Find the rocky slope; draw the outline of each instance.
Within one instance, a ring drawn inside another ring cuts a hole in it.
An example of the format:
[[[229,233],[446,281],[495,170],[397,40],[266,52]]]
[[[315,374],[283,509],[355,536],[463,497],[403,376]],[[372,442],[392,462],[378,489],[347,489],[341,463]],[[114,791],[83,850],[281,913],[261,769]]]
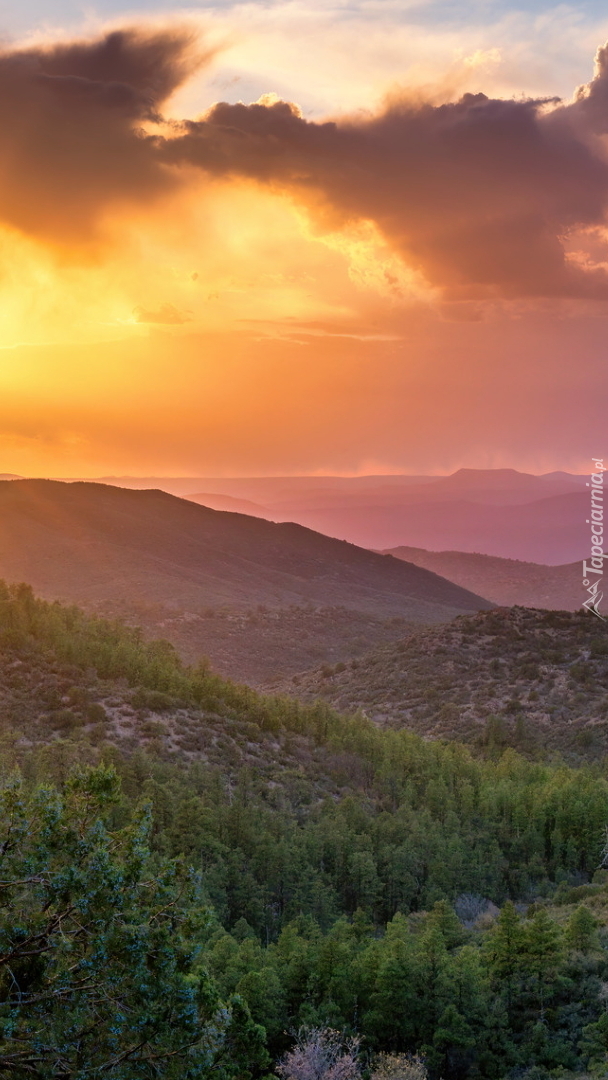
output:
[[[571,760],[603,758],[608,752],[608,637],[605,624],[587,613],[547,612],[514,607],[457,618],[452,624],[413,633],[348,664],[321,667],[281,683],[280,688],[305,701],[320,699],[339,709],[352,712],[358,709],[381,726],[404,727],[430,738],[455,739],[498,751],[509,745],[534,756],[561,752]]]

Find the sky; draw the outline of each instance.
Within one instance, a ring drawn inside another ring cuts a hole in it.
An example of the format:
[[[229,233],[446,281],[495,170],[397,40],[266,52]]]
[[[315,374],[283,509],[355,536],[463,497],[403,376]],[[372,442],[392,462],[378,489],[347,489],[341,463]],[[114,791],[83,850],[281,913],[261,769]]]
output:
[[[0,472],[53,476],[446,473],[461,467],[583,471],[606,451],[608,263],[608,18],[605,5],[395,0],[175,4],[28,0],[0,4]]]

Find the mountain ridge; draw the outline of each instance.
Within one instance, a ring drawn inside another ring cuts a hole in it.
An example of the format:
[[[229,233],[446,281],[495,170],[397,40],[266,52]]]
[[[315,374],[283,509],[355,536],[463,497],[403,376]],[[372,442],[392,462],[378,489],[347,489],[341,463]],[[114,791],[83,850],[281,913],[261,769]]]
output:
[[[439,476],[397,474],[354,476],[230,477],[107,477],[93,480],[130,490],[157,488],[212,508],[244,512],[275,522],[295,522],[329,536],[376,550],[384,550],[400,546],[480,552],[498,557],[558,565],[583,558],[588,545],[584,524],[587,515],[585,476],[557,471],[539,475],[512,469],[461,469],[451,474]],[[61,482],[74,482],[73,478],[61,478]]]
[[[0,482],[0,575],[11,582],[28,581],[42,597],[75,603],[144,624],[152,636],[168,636],[190,662],[205,653],[227,674],[256,680],[282,670],[284,651],[281,635],[273,632],[277,619],[290,638],[291,652],[287,670],[298,670],[315,660],[313,630],[331,647],[328,656],[352,655],[353,634],[341,612],[350,611],[362,641],[357,651],[391,635],[387,620],[404,619],[409,623],[447,621],[460,612],[491,608],[492,604],[427,570],[317,533],[296,523],[273,523],[260,518],[211,509],[155,489],[136,491],[88,482],[25,480]],[[324,632],[320,620],[298,627],[297,608],[326,611]],[[216,631],[218,611],[224,616],[223,630],[244,622],[240,635],[224,633],[219,646]],[[265,642],[272,646],[265,657]]]
[[[581,563],[576,562],[555,566],[492,556],[476,552],[444,551],[432,551],[415,547],[401,546],[385,552],[436,572],[462,586],[482,593],[499,606],[519,606],[557,610],[575,610],[582,606]]]

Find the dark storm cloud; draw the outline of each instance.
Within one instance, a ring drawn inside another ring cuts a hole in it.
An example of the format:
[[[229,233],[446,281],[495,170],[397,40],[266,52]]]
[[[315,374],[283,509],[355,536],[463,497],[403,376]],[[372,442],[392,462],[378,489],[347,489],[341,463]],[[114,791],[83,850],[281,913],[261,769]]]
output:
[[[115,200],[144,200],[161,192],[174,181],[153,151],[153,143],[138,130],[143,122],[157,119],[163,103],[194,69],[196,62],[189,32],[149,34],[133,31],[110,33],[98,41],[71,43],[48,48],[0,54],[0,215],[5,222],[31,234],[57,240],[87,239],[102,211]]]
[[[563,240],[571,231],[603,224],[608,193],[608,163],[590,139],[597,115],[603,117],[597,83],[604,87],[604,74],[594,83],[594,95],[571,106],[547,108],[544,102],[500,100],[467,94],[459,102],[438,106],[396,102],[381,114],[365,119],[323,124],[305,121],[290,105],[217,105],[202,121],[185,124],[181,137],[166,145],[168,159],[192,163],[217,174],[239,174],[292,189],[318,215],[334,225],[363,218],[374,221],[391,244],[431,282],[465,294],[608,296],[608,278],[602,269],[583,269],[565,258]]]
[[[145,201],[180,183],[194,166],[214,176],[240,176],[290,192],[306,206],[322,228],[338,228],[349,221],[371,220],[403,258],[453,298],[549,296],[608,297],[608,277],[602,267],[565,255],[566,247],[581,247],[577,234],[604,225],[608,195],[608,161],[600,138],[608,129],[608,51],[600,50],[596,77],[570,104],[525,100],[496,100],[479,93],[442,106],[397,99],[379,114],[326,122],[305,121],[295,107],[283,102],[249,105],[219,103],[202,119],[166,125],[162,135],[141,132],[145,122],[162,122],[162,105],[202,60],[187,32],[120,31],[98,40],[0,55],[0,212],[4,221],[36,236],[73,240],[88,236],[107,207],[118,200]]]

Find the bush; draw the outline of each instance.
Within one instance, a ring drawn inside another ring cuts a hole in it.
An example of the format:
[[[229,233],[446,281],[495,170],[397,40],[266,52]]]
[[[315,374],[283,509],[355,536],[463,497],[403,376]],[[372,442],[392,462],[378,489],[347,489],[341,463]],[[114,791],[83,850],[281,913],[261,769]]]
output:
[[[135,709],[139,710],[159,713],[173,711],[179,707],[180,703],[173,697],[165,692],[154,690],[149,690],[142,687],[137,690],[131,697],[131,704]]]
[[[295,1046],[283,1058],[275,1068],[282,1080],[358,1080],[361,1076],[361,1069],[358,1059],[360,1041],[358,1037],[347,1037],[335,1030],[317,1028],[307,1029],[300,1029]]]
[[[88,704],[85,710],[85,716],[88,723],[107,723],[108,719],[108,716],[104,707],[100,703],[95,702]]]
[[[63,733],[69,733],[83,726],[84,722],[83,718],[68,708],[55,711],[50,714],[50,724],[53,730],[59,731]]]
[[[371,1080],[427,1080],[427,1070],[423,1059],[417,1055],[380,1053],[373,1061],[371,1075]]]

